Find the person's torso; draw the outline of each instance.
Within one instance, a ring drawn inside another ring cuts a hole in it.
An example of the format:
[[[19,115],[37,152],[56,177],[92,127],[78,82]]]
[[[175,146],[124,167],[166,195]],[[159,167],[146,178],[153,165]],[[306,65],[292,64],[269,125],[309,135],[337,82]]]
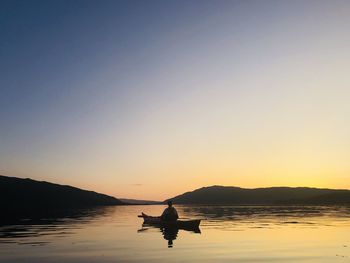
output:
[[[177,212],[175,208],[173,207],[169,207],[165,209],[165,214],[173,215],[177,214]]]

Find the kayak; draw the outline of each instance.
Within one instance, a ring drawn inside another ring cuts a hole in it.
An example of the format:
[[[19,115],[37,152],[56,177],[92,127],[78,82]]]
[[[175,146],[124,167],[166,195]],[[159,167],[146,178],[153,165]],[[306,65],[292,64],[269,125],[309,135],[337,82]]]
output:
[[[164,221],[159,217],[150,216],[143,213],[142,214],[138,216],[144,219],[144,224],[154,225],[162,227],[167,227],[171,228],[172,227],[174,228],[194,230],[198,229],[200,224],[201,220],[180,220],[168,221]]]

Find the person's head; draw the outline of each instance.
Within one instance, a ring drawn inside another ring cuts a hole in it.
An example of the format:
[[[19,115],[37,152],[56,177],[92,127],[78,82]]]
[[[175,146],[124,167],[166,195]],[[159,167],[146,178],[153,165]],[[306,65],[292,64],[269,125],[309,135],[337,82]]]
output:
[[[173,203],[172,203],[171,199],[170,201],[169,199],[167,203],[169,207],[171,207]]]

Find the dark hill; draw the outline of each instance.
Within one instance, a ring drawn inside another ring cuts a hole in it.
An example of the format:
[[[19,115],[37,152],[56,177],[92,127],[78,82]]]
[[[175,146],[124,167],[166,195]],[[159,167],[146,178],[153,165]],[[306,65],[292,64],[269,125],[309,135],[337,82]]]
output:
[[[340,190],[324,189],[301,187],[294,188],[288,187],[278,187],[264,188],[248,189],[236,187],[216,186],[209,187],[205,187],[171,198],[175,204],[221,204],[244,205],[277,205],[296,204],[305,205],[309,204],[316,205],[339,204],[350,204],[350,190]]]
[[[24,179],[4,176],[0,176],[0,205],[3,212],[24,212],[45,211],[49,211],[53,209],[59,209],[80,208],[93,206],[116,205],[124,204],[121,201],[113,197],[91,191],[84,190],[70,186],[55,184],[47,182],[36,181],[31,179]]]

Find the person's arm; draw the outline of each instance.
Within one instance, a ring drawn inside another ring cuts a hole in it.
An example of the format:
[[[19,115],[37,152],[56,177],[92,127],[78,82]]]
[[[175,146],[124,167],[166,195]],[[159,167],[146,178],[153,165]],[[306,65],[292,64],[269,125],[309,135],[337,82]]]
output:
[[[177,220],[179,217],[176,209],[174,207],[174,215]]]
[[[168,208],[166,208],[163,212],[161,216],[162,219],[167,213],[168,215]]]

